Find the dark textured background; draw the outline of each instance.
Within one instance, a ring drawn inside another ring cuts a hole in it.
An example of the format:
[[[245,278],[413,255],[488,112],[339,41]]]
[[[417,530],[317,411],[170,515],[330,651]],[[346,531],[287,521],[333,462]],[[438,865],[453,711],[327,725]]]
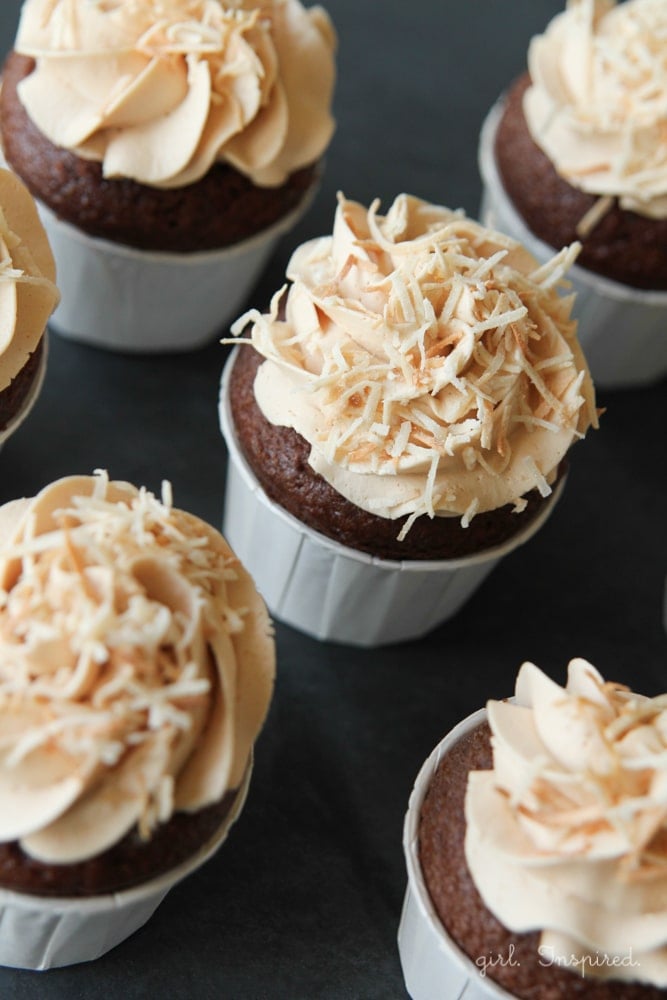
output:
[[[255,772],[247,807],[225,846],[211,863],[170,894],[145,929],[96,963],[42,974],[0,970],[1,1000],[182,997],[203,1000],[297,1000],[405,997],[395,943],[405,880],[401,845],[402,821],[412,782],[424,758],[452,724],[491,697],[509,695],[519,663],[530,658],[561,682],[569,657],[585,655],[607,675],[653,695],[666,689],[666,641],[661,622],[665,564],[665,384],[650,389],[598,394],[607,410],[600,429],[574,448],[566,495],[542,533],[498,567],[458,617],[425,640],[378,651],[358,651],[319,643],[277,626],[279,669],[275,700],[257,748]],[[373,2],[369,0],[330,0],[328,7],[340,34],[336,132],[321,191],[310,213],[282,244],[251,299],[262,307],[281,282],[291,248],[303,239],[330,231],[337,189],[364,203],[380,196],[385,207],[402,190],[475,213],[480,197],[475,141],[485,111],[508,82],[524,68],[527,42],[562,6],[557,0]],[[46,386],[33,414],[0,454],[0,501],[31,494],[57,476],[107,467],[112,475],[159,489],[161,478],[171,478],[177,504],[220,524],[226,456],[217,426],[216,395],[225,349],[218,345],[178,358],[126,358],[65,342],[53,334]],[[12,44],[20,6],[19,0],[3,0],[0,10],[0,51]]]

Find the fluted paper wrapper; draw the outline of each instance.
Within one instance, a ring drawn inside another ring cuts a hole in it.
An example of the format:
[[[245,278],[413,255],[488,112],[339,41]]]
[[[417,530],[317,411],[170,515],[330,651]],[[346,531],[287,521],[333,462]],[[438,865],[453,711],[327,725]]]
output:
[[[640,290],[605,278],[574,264],[567,274],[576,296],[573,314],[579,323],[578,335],[596,385],[601,388],[629,388],[656,382],[667,374],[667,292]],[[502,232],[521,242],[541,264],[552,258],[556,252],[554,248],[536,238],[515,209],[504,188],[496,164],[494,152],[495,135],[503,109],[502,99],[492,107],[482,127],[478,156],[483,185],[480,221],[488,227]]]
[[[202,347],[235,318],[282,235],[295,225],[310,203],[315,192],[313,186],[298,207],[273,225],[248,239],[221,250],[190,253],[162,253],[138,249],[89,236],[71,225],[60,220],[43,205],[37,204],[56,262],[61,300],[50,321],[51,327],[63,336],[95,346],[120,352],[151,353],[183,352]]]
[[[0,966],[37,970],[44,970],[94,960],[121,943],[148,921],[170,889],[207,861],[223,843],[245,804],[253,765],[250,761],[237,795],[227,816],[214,836],[192,857],[174,869],[135,888],[101,896],[68,898],[42,897],[0,889]]]
[[[455,615],[504,555],[526,542],[546,521],[563,490],[563,478],[536,518],[508,542],[473,556],[454,560],[414,561],[391,561],[379,559],[336,543],[305,525],[268,498],[239,448],[229,404],[228,382],[235,355],[233,351],[223,371],[219,406],[221,426],[229,454],[223,523],[223,532],[234,552],[252,576],[273,617],[316,638],[370,648],[421,637]]]
[[[418,841],[419,821],[423,800],[441,760],[457,741],[482,723],[486,717],[486,710],[482,709],[461,722],[440,742],[421,768],[410,797],[404,824],[403,844],[408,876],[408,881],[398,933],[398,949],[407,990],[412,1000],[486,1000],[511,1000],[511,995],[489,979],[453,941],[441,923],[430,899],[421,870]]]
[[[48,351],[48,335],[44,332],[42,352],[37,372],[27,396],[18,412],[10,423],[0,431],[0,452],[6,441],[18,428],[30,413],[40,393],[44,380],[46,370]]]

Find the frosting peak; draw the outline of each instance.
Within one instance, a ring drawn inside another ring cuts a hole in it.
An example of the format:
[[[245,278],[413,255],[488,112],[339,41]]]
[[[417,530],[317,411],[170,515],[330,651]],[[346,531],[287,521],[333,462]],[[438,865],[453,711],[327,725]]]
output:
[[[180,187],[200,179],[216,161],[227,162],[262,187],[283,184],[290,173],[319,159],[334,132],[330,109],[334,80],[335,35],[330,20],[320,6],[306,10],[298,0],[113,0],[25,0],[15,50],[35,58],[36,70],[19,85],[19,95],[33,121],[52,142],[81,156],[102,161],[104,176],[130,178],[155,187]]]
[[[0,391],[6,388],[23,367],[36,348],[44,332],[48,318],[58,302],[59,294],[55,284],[55,265],[46,234],[40,221],[32,196],[14,174],[7,170],[0,170]]]
[[[527,56],[532,83],[523,100],[526,119],[533,138],[552,161],[557,171],[573,186],[604,197],[618,197],[622,207],[652,218],[667,217],[667,6],[663,0],[627,0],[617,6],[612,0],[572,0],[565,11],[553,19],[544,34],[533,39]]]
[[[567,248],[542,268],[518,243],[443,207],[404,194],[380,217],[376,201],[369,210],[340,196],[332,236],[308,242],[294,252],[286,273],[292,284],[284,298],[284,319],[280,311],[284,290],[275,295],[269,315],[250,312],[233,326],[236,335],[252,320],[252,344],[266,359],[255,380],[256,401],[270,422],[295,428],[311,445],[309,464],[344,496],[363,509],[388,518],[437,514],[460,515],[466,524],[475,513],[514,503],[520,511],[524,494],[537,487],[546,496],[558,465],[571,443],[596,421],[592,386],[569,313],[573,299],[560,296],[557,287],[578,247]]]
[[[605,978],[636,978],[665,987],[667,978],[667,695],[650,699],[608,682],[587,662],[577,658],[570,663],[566,688],[560,687],[530,663],[524,664],[518,676],[514,703],[490,702],[487,707],[494,755],[494,770],[470,774],[466,804],[466,855],[471,874],[487,906],[511,931],[542,930],[541,946],[551,954]],[[632,952],[634,962],[620,962]]]
[[[0,511],[0,840],[19,840],[26,853],[46,862],[69,863],[96,855],[120,840],[136,823],[144,836],[178,809],[192,812],[216,801],[240,783],[270,700],[274,665],[273,645],[266,611],[251,582],[219,534],[199,519],[172,508],[167,487],[162,502],[146,491],[98,476],[72,477],[52,484],[31,500],[16,501]]]

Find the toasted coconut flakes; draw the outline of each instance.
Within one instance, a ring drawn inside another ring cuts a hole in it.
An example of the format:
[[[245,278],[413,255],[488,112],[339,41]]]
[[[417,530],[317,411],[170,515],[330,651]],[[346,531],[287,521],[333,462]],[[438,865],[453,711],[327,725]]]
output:
[[[94,471],[93,490],[93,499],[97,501],[104,501],[107,491],[109,483],[109,479],[108,472],[103,469],[97,469]]]
[[[488,329],[502,328],[522,319],[527,315],[527,308],[523,306],[519,308],[503,313],[494,313],[486,319],[478,321],[472,328],[472,332],[475,336],[483,332]]]
[[[475,281],[480,281],[500,263],[507,255],[507,249],[501,249],[486,259],[482,258],[476,266],[471,269],[470,278]]]
[[[406,520],[402,528],[397,537],[398,542],[405,540],[411,528],[418,517],[422,516],[423,512],[421,509],[416,509]]]
[[[425,505],[426,513],[431,517],[435,516],[434,501],[434,486],[439,464],[439,455],[433,455],[427,478],[425,493]]]
[[[537,465],[534,458],[529,455],[524,458],[525,463],[529,468],[531,473],[535,479],[535,486],[542,497],[545,498],[549,496],[552,492],[552,490],[544,476]]]
[[[530,274],[530,279],[546,291],[561,281],[566,273],[575,261],[581,250],[581,244],[576,242],[567,247],[563,248],[557,255]]]
[[[462,450],[462,456],[465,467],[469,472],[477,465],[478,459],[478,452],[472,447],[467,447]]]
[[[557,432],[560,428],[558,424],[552,421],[541,419],[529,414],[516,414],[510,418],[512,424],[522,424],[528,427],[540,427],[555,432]]]
[[[379,440],[383,440],[389,435],[391,428],[390,424],[380,423],[373,423],[370,428],[370,432],[376,436]]]
[[[466,286],[461,275],[454,274],[449,287],[449,293],[447,297],[446,303],[439,318],[439,323],[445,328],[452,318],[459,304],[462,295]]]
[[[536,371],[541,372],[548,371],[552,372],[558,369],[566,370],[570,368],[572,364],[572,352],[555,356],[551,358],[546,358],[535,363],[533,367]],[[583,377],[584,372],[578,373]]]
[[[390,277],[392,284],[393,291],[400,306],[403,320],[408,324],[414,322],[415,318],[414,307],[402,276],[399,272],[394,272]],[[391,298],[390,300],[387,309],[391,309]]]
[[[575,336],[569,313],[572,304],[553,291],[578,253],[579,244],[566,248],[530,275],[514,270],[511,251],[517,246],[510,238],[492,233],[458,213],[443,212],[443,223],[431,220],[421,236],[407,239],[405,234],[416,226],[404,203],[397,201],[385,220],[378,216],[379,202],[374,202],[366,216],[367,233],[360,225],[341,268],[330,268],[330,242],[313,244],[317,283],[311,290],[303,255],[293,277],[300,294],[309,295],[320,312],[321,330],[293,332],[270,317],[255,321],[251,340],[262,354],[283,368],[297,372],[329,423],[318,441],[328,461],[368,472],[400,473],[402,456],[419,461],[424,470],[422,496],[414,501],[415,513],[431,513],[444,499],[435,497],[429,477],[444,454],[472,467],[477,463],[495,477],[511,465],[514,428],[531,427],[553,432],[573,421],[585,426],[581,399],[563,404],[568,371],[576,365],[568,344]],[[312,373],[298,354],[306,349],[311,363],[321,350],[318,340],[336,329],[344,338],[346,314],[355,325],[348,341],[334,339],[319,373]],[[358,214],[341,201],[345,222],[354,231],[358,224]],[[349,288],[360,282],[359,301]],[[344,291],[339,284],[342,273],[347,276]]]
[[[401,422],[400,428],[393,445],[390,450],[390,455],[395,458],[400,457],[404,452],[407,446],[412,428],[412,424],[408,421]]]
[[[162,504],[166,509],[170,509],[173,505],[173,494],[171,482],[167,480],[162,480],[161,490]]]
[[[474,498],[471,502],[461,518],[460,524],[462,528],[468,528],[479,508],[479,498]]]
[[[576,225],[576,232],[579,237],[583,239],[588,237],[605,215],[609,212],[613,205],[615,200],[613,196],[609,195],[599,197]]]
[[[177,730],[192,726],[186,704],[205,696],[211,687],[208,677],[199,676],[188,652],[192,625],[188,616],[150,599],[132,572],[132,559],[154,559],[172,568],[191,591],[193,612],[206,614],[211,599],[220,600],[219,584],[236,576],[232,563],[208,546],[206,538],[193,533],[193,524],[178,512],[171,512],[170,490],[163,490],[163,504],[146,491],[128,495],[128,503],[107,502],[108,477],[100,472],[90,497],[74,498],[71,507],[54,515],[65,527],[34,538],[34,515],[25,519],[22,542],[14,546],[13,558],[22,558],[21,576],[5,597],[0,626],[0,702],[9,697],[19,704],[49,704],[52,718],[12,738],[9,761],[17,763],[36,748],[55,741],[75,757],[109,766],[117,762],[126,747],[137,745],[150,728],[166,722]],[[227,608],[229,631],[241,629],[246,608]],[[40,650],[50,643],[63,646],[70,659],[41,657]],[[77,695],[86,699],[76,712],[66,708]],[[32,656],[39,656],[40,672],[32,670]]]

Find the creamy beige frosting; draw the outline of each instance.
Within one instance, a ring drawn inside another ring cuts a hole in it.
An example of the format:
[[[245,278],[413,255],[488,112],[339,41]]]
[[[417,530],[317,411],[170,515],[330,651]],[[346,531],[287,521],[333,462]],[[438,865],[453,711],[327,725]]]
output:
[[[466,856],[472,876],[487,906],[505,926],[516,932],[541,930],[540,961],[547,966],[560,961],[576,973],[615,979],[635,979],[667,987],[667,694],[651,700],[607,681],[588,662],[577,658],[570,663],[566,688],[561,687],[528,662],[519,670],[515,703],[491,701],[487,707],[493,747],[493,770],[470,773],[466,802]]]
[[[136,825],[145,837],[176,810],[195,811],[216,801],[240,784],[271,697],[274,672],[274,647],[268,616],[252,582],[219,533],[194,516],[173,508],[167,483],[161,499],[99,473],[94,477],[71,477],[54,482],[31,500],[14,501],[0,510],[0,841],[19,840],[26,853],[44,862],[69,863],[98,855]]]
[[[57,304],[59,296],[55,283],[55,264],[45,231],[39,219],[33,199],[23,184],[8,170],[0,169],[0,391],[6,388],[23,367],[41,339],[49,316]]]
[[[344,496],[361,508],[384,517],[460,515],[465,525],[477,513],[512,503],[521,511],[525,494],[536,487],[546,497],[557,467],[571,444],[596,420],[592,385],[570,314],[572,299],[559,294],[557,286],[578,247],[567,248],[542,267],[514,240],[488,230],[460,214],[404,194],[396,199],[386,216],[340,197],[332,236],[308,242],[295,251],[286,273],[293,283],[284,297],[285,319],[279,312],[283,292],[275,296],[268,316],[251,311],[233,326],[236,335],[252,320],[252,344],[266,358],[255,380],[255,395],[262,412],[272,424],[292,427],[311,444],[309,464]]]
[[[604,197],[618,197],[621,207],[654,218],[667,218],[667,4],[662,0],[627,0],[617,6],[610,0],[572,0],[565,11],[554,18],[543,34],[532,39],[528,59],[532,84],[524,98],[525,116],[533,138],[552,161],[557,171],[573,186]]]
[[[319,159],[334,132],[330,108],[334,83],[335,34],[329,18],[319,5],[306,10],[298,0],[101,0],[25,0],[15,49],[36,59],[36,70],[19,85],[19,96],[34,123],[55,144],[86,158],[102,160],[104,176],[129,178],[156,187],[184,186],[201,178],[217,160],[232,165],[259,186],[278,186],[294,171]]]

